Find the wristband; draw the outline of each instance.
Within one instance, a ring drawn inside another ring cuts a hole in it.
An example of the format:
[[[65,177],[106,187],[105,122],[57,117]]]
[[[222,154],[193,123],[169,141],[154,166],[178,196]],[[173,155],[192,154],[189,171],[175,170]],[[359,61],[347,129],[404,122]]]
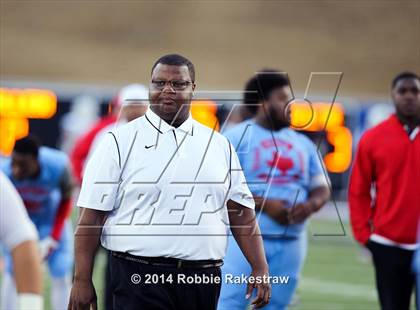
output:
[[[18,309],[21,310],[42,310],[43,308],[43,296],[38,294],[32,293],[21,293],[19,294],[18,295]]]

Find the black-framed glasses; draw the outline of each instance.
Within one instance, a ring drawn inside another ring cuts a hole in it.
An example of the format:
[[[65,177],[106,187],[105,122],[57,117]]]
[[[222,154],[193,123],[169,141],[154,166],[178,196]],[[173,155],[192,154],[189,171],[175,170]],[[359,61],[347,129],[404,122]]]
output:
[[[193,83],[192,81],[176,80],[169,81],[161,80],[152,80],[151,83],[153,87],[159,90],[163,90],[167,84],[168,82],[173,90],[185,90],[190,84],[194,84]]]
[[[410,88],[402,87],[398,89],[397,88],[397,92],[402,95],[403,95],[408,92],[410,92],[414,94],[415,95],[417,95],[420,91],[418,88],[414,87]]]

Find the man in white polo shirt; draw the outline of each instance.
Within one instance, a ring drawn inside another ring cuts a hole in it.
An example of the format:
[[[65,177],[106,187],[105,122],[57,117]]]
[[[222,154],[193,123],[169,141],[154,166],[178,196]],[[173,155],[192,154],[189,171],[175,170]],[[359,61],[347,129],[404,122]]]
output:
[[[87,309],[91,306],[96,307],[96,296],[92,281],[93,257],[100,238],[103,246],[110,251],[110,270],[112,280],[114,309],[216,309],[222,280],[220,269],[227,245],[227,236],[230,230],[251,266],[253,278],[249,279],[245,298],[249,298],[255,287],[256,296],[252,303],[257,309],[268,303],[272,291],[268,282],[268,269],[258,225],[255,220],[254,201],[248,188],[235,151],[227,139],[213,130],[193,120],[190,114],[190,105],[195,87],[195,72],[193,64],[183,56],[174,54],[164,56],[157,60],[152,69],[149,93],[150,107],[145,115],[110,132],[101,142],[87,164],[78,204],[81,209],[75,241],[76,260],[74,282],[68,309]]]

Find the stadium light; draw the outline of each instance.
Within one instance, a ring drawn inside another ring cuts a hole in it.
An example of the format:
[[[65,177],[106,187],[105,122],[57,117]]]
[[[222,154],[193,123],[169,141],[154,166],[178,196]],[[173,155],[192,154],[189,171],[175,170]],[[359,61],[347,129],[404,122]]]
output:
[[[319,102],[313,103],[300,102],[291,104],[291,122],[294,129],[314,132],[326,130],[327,140],[333,147],[333,151],[325,155],[324,160],[328,172],[339,173],[346,171],[350,167],[352,156],[352,135],[350,130],[345,126],[344,121],[345,112],[343,106],[338,103],[333,104]]]
[[[20,89],[0,88],[0,153],[5,156],[9,156],[13,149],[15,141],[28,135],[29,131],[29,123],[28,119],[48,119],[52,117],[56,114],[57,106],[57,97],[52,91],[40,89]]]

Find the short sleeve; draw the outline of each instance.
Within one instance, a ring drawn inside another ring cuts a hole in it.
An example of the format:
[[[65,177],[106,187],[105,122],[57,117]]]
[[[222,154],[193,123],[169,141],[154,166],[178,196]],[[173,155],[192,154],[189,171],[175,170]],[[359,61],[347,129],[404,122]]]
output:
[[[316,148],[313,142],[308,139],[307,144],[308,144],[309,154],[309,190],[322,186],[327,186],[328,184],[327,177],[324,173],[325,169],[323,162],[322,157],[320,157]]]
[[[25,207],[17,191],[7,177],[0,171],[0,242],[6,246],[9,250],[13,250],[18,245],[26,241],[38,239],[36,228],[27,215]]]
[[[89,159],[84,172],[82,184],[77,206],[80,207],[105,211],[111,211],[114,207],[118,192],[120,181],[120,167],[121,161],[119,148],[117,140],[112,132],[108,132],[101,140],[93,151],[92,155]]]
[[[238,132],[237,127],[237,126],[232,127],[234,128],[230,128],[224,131],[223,134],[229,141],[234,147],[236,150],[239,146],[239,138],[237,132]]]
[[[230,184],[228,196],[228,200],[232,200],[248,208],[254,209],[255,205],[252,194],[249,189],[242,169],[237,155],[235,150],[229,142],[229,149],[230,159],[229,161],[230,165],[229,169],[230,173]]]

